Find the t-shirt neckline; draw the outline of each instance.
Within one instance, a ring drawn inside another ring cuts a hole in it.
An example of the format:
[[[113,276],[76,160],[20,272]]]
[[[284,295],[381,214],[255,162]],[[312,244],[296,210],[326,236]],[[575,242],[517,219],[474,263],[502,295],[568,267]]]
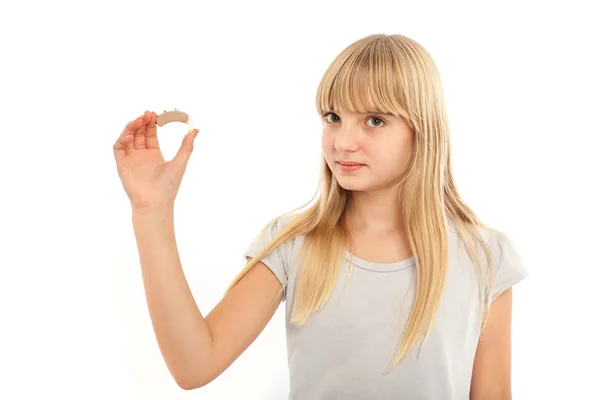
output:
[[[390,272],[397,271],[405,269],[410,268],[416,265],[416,260],[414,256],[408,258],[403,260],[391,263],[376,263],[364,260],[354,255],[349,251],[345,249],[345,257],[348,262],[360,268],[376,272]]]

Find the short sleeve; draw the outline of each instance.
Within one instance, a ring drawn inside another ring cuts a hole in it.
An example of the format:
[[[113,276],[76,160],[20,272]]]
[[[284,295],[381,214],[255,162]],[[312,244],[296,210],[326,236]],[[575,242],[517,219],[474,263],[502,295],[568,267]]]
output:
[[[284,290],[282,301],[285,300],[287,293],[288,269],[288,244],[284,243],[264,257],[261,260],[274,274],[282,285]],[[276,235],[281,231],[283,224],[280,217],[273,222],[266,226],[254,239],[243,255],[245,260],[248,257],[253,257],[259,253],[265,246],[269,244]]]
[[[500,232],[494,232],[495,239],[495,243],[492,244],[494,264],[494,281],[492,289],[492,302],[503,292],[529,276],[529,274],[524,265],[520,254],[516,246],[507,236]]]

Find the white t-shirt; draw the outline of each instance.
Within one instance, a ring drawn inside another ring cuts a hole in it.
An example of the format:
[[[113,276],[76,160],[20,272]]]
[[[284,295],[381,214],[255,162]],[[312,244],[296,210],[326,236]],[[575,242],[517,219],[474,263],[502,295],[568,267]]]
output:
[[[482,312],[474,266],[459,239],[455,224],[449,218],[449,259],[447,279],[441,305],[430,334],[418,359],[419,341],[404,361],[387,374],[384,373],[394,354],[414,300],[416,277],[415,257],[389,264],[372,263],[352,256],[354,268],[349,272],[351,254],[347,252],[334,292],[322,310],[312,316],[304,326],[290,324],[296,277],[300,257],[296,257],[294,266],[289,265],[303,242],[302,236],[289,240],[261,261],[268,266],[282,283],[289,277],[284,293],[286,305],[286,319],[290,388],[289,399],[297,400],[370,399],[451,400],[468,400],[473,366],[482,320]],[[494,259],[495,279],[492,295],[494,299],[502,292],[528,276],[517,251],[509,240],[501,240],[493,230],[485,229]],[[294,217],[284,216],[256,237],[244,255],[253,257]],[[481,258],[486,266],[482,250]]]

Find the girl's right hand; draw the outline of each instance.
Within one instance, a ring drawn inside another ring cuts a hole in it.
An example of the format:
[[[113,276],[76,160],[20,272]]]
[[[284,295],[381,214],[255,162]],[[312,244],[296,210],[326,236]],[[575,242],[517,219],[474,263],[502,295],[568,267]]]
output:
[[[165,162],[159,146],[156,123],[157,114],[153,112],[146,111],[143,115],[128,123],[114,145],[113,149],[119,175],[124,188],[134,210],[144,210],[173,205],[190,157],[193,150],[193,142],[198,133],[196,128],[184,138],[181,146],[173,160]]]

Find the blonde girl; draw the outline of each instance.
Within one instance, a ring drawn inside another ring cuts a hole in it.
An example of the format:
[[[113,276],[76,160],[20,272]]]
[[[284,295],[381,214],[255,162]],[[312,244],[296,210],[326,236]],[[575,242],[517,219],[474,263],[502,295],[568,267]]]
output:
[[[218,377],[258,336],[281,303],[285,301],[291,399],[450,399],[511,399],[511,330],[512,286],[528,275],[517,250],[508,237],[481,222],[459,195],[451,169],[450,136],[439,73],[428,51],[407,36],[377,34],[362,38],[349,45],[334,59],[317,87],[316,107],[323,126],[321,181],[314,198],[301,207],[268,222],[244,253],[247,264],[233,281],[220,303],[205,317],[197,308],[179,261],[173,223],[174,203],[198,130],[186,136],[174,160],[163,160],[156,134],[156,113],[148,112],[128,124],[113,147],[119,174],[132,206],[132,219],[140,257],[147,302],[158,344],[173,378],[182,389],[200,388]]]

